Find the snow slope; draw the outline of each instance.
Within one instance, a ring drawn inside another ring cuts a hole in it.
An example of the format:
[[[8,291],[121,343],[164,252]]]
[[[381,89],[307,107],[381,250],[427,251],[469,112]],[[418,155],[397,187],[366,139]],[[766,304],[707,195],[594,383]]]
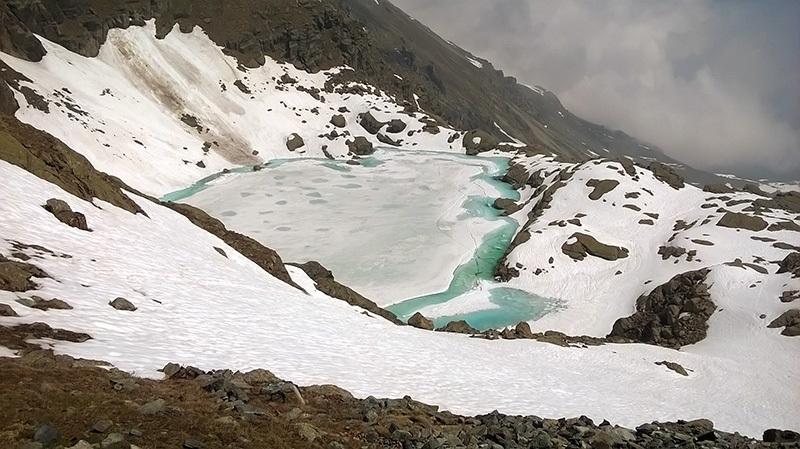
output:
[[[186,219],[162,207],[136,199],[151,218],[130,214],[98,200],[97,208],[15,167],[0,161],[0,236],[0,251],[8,255],[11,241],[44,245],[56,255],[25,250],[53,279],[40,279],[41,289],[25,294],[0,293],[0,301],[13,306],[21,318],[0,318],[2,325],[43,320],[52,326],[90,333],[94,339],[79,344],[50,341],[56,352],[109,361],[118,367],[145,376],[160,376],[156,370],[171,361],[207,369],[226,367],[234,369],[269,368],[278,375],[304,384],[335,383],[360,396],[370,395],[395,397],[405,395],[460,413],[475,414],[497,409],[503,412],[555,417],[585,415],[631,427],[652,420],[710,418],[719,429],[757,436],[768,427],[800,429],[797,412],[800,400],[797,384],[796,342],[760,328],[752,348],[765,351],[760,357],[770,357],[769,365],[747,364],[729,354],[734,348],[709,341],[706,351],[675,351],[643,345],[609,345],[581,349],[560,347],[528,340],[490,341],[395,326],[318,293],[308,296],[274,279],[214,237],[192,226]],[[51,196],[63,199],[85,215],[93,232],[80,231],[60,223],[40,206]],[[42,311],[26,308],[13,300],[33,294],[65,300],[75,309]],[[122,295],[140,308],[134,312],[116,311],[107,302]],[[653,363],[663,360],[677,361],[692,372],[686,378]],[[293,269],[300,283],[309,286],[309,280]],[[213,247],[223,248],[229,258],[221,256]]]
[[[322,146],[335,158],[347,155],[347,136],[365,136],[376,145],[381,143],[358,124],[358,114],[370,111],[379,121],[400,118],[409,125],[401,134],[386,134],[394,140],[402,140],[403,147],[461,151],[461,141],[447,142],[456,132],[442,127],[437,135],[423,131],[425,114],[407,115],[392,99],[368,86],[360,86],[369,93],[361,94],[319,92],[319,100],[308,92],[322,89],[330,75],[346,68],[311,74],[271,60],[259,69],[240,69],[235,59],[227,56],[198,27],[186,35],[176,28],[162,40],[155,39],[155,23],[151,21],[145,26],[111,30],[97,58],[84,58],[42,38],[47,54],[39,64],[0,54],[0,58],[15,70],[26,75],[32,82],[21,81],[20,85],[30,87],[50,103],[48,112],[29,106],[20,93],[17,98],[22,107],[16,116],[21,120],[54,135],[87,157],[97,169],[124,179],[128,173],[139,173],[130,179],[132,187],[156,197],[187,187],[199,179],[232,166],[252,165],[276,158],[304,156],[323,157]],[[286,148],[286,140],[295,132],[305,141],[305,146],[292,153]],[[343,129],[330,124],[332,116],[341,113],[348,122]],[[335,130],[341,137],[330,139],[323,136]],[[285,74],[292,79],[287,83],[280,81]],[[208,153],[202,150],[207,141],[210,145]],[[202,161],[205,168],[195,165]]]
[[[13,306],[21,318],[0,318],[2,325],[36,321],[93,335],[86,343],[49,342],[58,352],[104,360],[144,376],[159,376],[157,370],[169,361],[212,368],[250,369],[262,366],[299,383],[335,383],[360,396],[411,396],[460,413],[474,414],[494,410],[551,417],[586,415],[627,426],[653,420],[711,418],[719,429],[758,436],[768,427],[800,429],[800,364],[797,341],[764,326],[792,305],[777,301],[782,290],[800,289],[799,280],[775,273],[775,263],[789,252],[757,237],[799,246],[797,231],[741,231],[715,226],[721,215],[716,209],[745,210],[747,203],[727,204],[756,196],[739,192],[726,199],[688,187],[676,191],[638,167],[635,176],[625,175],[618,163],[599,161],[568,165],[543,157],[519,157],[517,162],[542,173],[546,188],[563,169],[573,173],[540,218],[528,226],[533,238],[510,253],[508,263],[521,266],[521,274],[507,285],[564,301],[566,308],[532,323],[535,330],[555,329],[574,334],[605,335],[617,318],[632,313],[635,299],[679,272],[711,266],[712,299],[717,305],[706,340],[678,351],[643,345],[609,345],[587,348],[564,348],[528,340],[490,341],[394,326],[314,291],[309,296],[274,279],[215,237],[192,226],[184,217],[142,199],[136,199],[151,218],[131,214],[99,201],[96,208],[13,166],[0,161],[0,252],[8,256],[13,242],[42,245],[54,253],[26,250],[36,263],[55,278],[40,280],[41,290],[18,295],[0,291],[0,302]],[[324,103],[303,90],[323,87],[327,74],[310,75],[276,63],[243,72],[198,30],[186,35],[175,31],[158,42],[151,22],[147,27],[112,31],[98,58],[86,59],[46,42],[48,54],[41,63],[29,63],[2,54],[3,61],[33,80],[24,83],[49,101],[49,114],[29,105],[20,94],[19,118],[64,140],[101,170],[118,176],[133,187],[156,196],[180,189],[225,167],[254,164],[277,157],[322,156],[322,145],[336,158],[346,154],[345,138],[319,137],[335,129],[327,122],[342,107],[348,124],[337,131],[376,139],[357,124],[357,114],[369,110],[381,121],[401,116],[410,126],[402,135],[404,147],[460,152],[460,134],[442,127],[439,134],[425,133],[422,113],[410,118],[385,95],[322,92]],[[591,234],[603,243],[628,248],[630,257],[610,262],[592,258],[576,262],[561,252],[561,246],[576,231]],[[87,216],[92,233],[63,226],[40,206],[50,197],[62,198]],[[41,312],[14,302],[31,294],[68,301],[74,310]],[[621,184],[598,200],[588,199],[590,179],[615,179]],[[513,216],[523,224],[543,190],[526,187],[521,193],[525,207]],[[697,250],[696,256],[663,259],[656,253],[661,245]],[[134,313],[118,312],[106,304],[121,295],[140,307]],[[653,363],[664,360],[680,363],[691,373],[686,378]],[[782,211],[765,211],[762,216],[769,223],[798,220]],[[293,153],[287,150],[285,140],[296,131],[307,144]],[[721,265],[737,258],[767,271]],[[310,288],[311,280],[292,268],[297,283]],[[277,83],[285,73],[298,83]],[[566,222],[581,214],[580,225]]]

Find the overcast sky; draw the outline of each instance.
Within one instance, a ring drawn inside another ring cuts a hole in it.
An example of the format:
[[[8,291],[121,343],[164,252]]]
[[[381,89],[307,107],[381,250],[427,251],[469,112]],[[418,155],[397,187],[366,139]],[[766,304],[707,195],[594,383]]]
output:
[[[440,34],[524,83],[543,86],[557,94],[566,108],[580,117],[625,132],[662,148],[668,155],[702,169],[751,176],[769,175],[800,180],[800,0],[743,1],[671,0],[392,0],[396,5]]]

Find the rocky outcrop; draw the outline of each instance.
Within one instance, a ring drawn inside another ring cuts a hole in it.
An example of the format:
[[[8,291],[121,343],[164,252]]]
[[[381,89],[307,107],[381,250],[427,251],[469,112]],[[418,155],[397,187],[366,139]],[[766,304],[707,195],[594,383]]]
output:
[[[161,204],[185,216],[195,225],[215,235],[244,256],[272,275],[286,283],[293,286],[302,291],[303,289],[294,283],[285,267],[281,258],[274,250],[266,247],[250,237],[228,230],[223,223],[199,209],[189,205],[180,203],[167,202]]]
[[[780,263],[779,269],[777,271],[778,274],[785,273],[791,273],[795,277],[800,277],[800,252],[793,252],[785,257]]]
[[[747,214],[732,212],[726,212],[724,216],[718,221],[717,226],[738,229],[744,229],[754,231],[760,231],[767,228],[768,224],[765,220],[760,217],[748,215]]]
[[[720,194],[727,194],[735,192],[732,188],[724,184],[708,184],[703,187],[703,191],[711,193]]]
[[[332,272],[316,261],[310,261],[303,264],[291,264],[302,269],[315,283],[316,288],[323,293],[334,298],[340,299],[351,305],[361,308],[371,313],[384,318],[396,324],[404,324],[393,313],[380,307],[374,302],[366,298],[348,287],[341,284],[336,281]]]
[[[795,213],[800,213],[800,192],[794,191],[790,191],[788,192],[778,192],[771,198],[760,198],[754,201],[754,205],[761,208],[770,209],[780,209]]]
[[[417,312],[408,319],[408,325],[421,329],[426,330],[434,330],[434,322],[424,316],[421,313]]]
[[[639,342],[677,349],[683,346],[699,342],[705,338],[708,326],[707,322],[716,308],[710,297],[705,280],[709,272],[708,268],[676,275],[668,282],[655,288],[650,294],[639,298],[636,303],[636,313],[616,321],[607,339],[613,342]]]
[[[523,206],[515,201],[507,198],[497,198],[493,203],[494,208],[502,211],[501,215],[506,216],[511,215],[522,209]]]
[[[588,255],[611,261],[628,257],[628,252],[627,248],[608,245],[599,242],[592,236],[585,234],[575,232],[561,247],[563,253],[576,260],[583,260]],[[567,243],[574,238],[577,240],[573,243]]]
[[[10,2],[3,2],[0,6],[0,51],[16,57],[30,61],[39,62],[47,52],[38,39],[32,34],[28,28],[14,13],[10,8]],[[14,2],[15,10],[19,12],[22,4]],[[43,11],[42,16],[48,15],[46,11]],[[32,19],[37,20],[34,16]]]
[[[586,184],[586,186],[595,188],[589,195],[589,198],[594,201],[599,200],[602,196],[616,188],[619,184],[619,181],[615,180],[608,179],[604,180],[590,179]]]
[[[22,292],[38,288],[37,284],[31,278],[51,278],[48,274],[34,265],[27,263],[9,260],[0,253],[0,290],[15,292]]]
[[[800,336],[800,309],[790,309],[771,322],[767,327],[770,328],[778,328],[783,327],[781,334],[787,336]]]
[[[46,181],[53,183],[75,196],[90,202],[96,198],[133,213],[145,213],[142,209],[124,193],[123,189],[133,191],[118,179],[96,170],[87,159],[70,148],[61,141],[46,133],[22,123],[14,117],[0,117],[0,159],[20,167]]]
[[[658,179],[676,189],[684,188],[684,179],[671,167],[659,162],[653,162],[647,167],[654,175]]]

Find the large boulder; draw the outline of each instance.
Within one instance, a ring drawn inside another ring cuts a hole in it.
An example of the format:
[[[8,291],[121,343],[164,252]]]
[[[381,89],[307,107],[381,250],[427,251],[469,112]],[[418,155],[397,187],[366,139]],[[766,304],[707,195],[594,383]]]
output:
[[[42,270],[34,265],[9,260],[0,254],[0,290],[4,290],[12,292],[22,292],[38,288],[36,284],[30,279],[34,277],[41,278],[49,278],[50,276]]]
[[[744,229],[754,231],[761,231],[767,228],[768,224],[765,220],[760,217],[734,212],[728,212],[718,221],[717,226],[738,229]]]
[[[385,125],[385,122],[379,122],[369,111],[359,115],[360,119],[359,124],[369,133],[375,135],[380,131],[381,127]]]
[[[462,320],[452,321],[448,323],[444,326],[436,329],[436,331],[445,332],[455,333],[470,334],[477,334],[478,332],[475,328],[471,327],[466,321]]]
[[[338,114],[331,117],[330,123],[334,126],[338,128],[344,128],[346,125],[346,120],[344,116],[340,114]]]
[[[496,148],[499,142],[497,138],[486,132],[479,129],[468,131],[464,136],[462,142],[467,155],[476,155],[482,152],[488,151]]]
[[[403,120],[399,119],[392,119],[388,124],[386,132],[391,133],[400,133],[406,129],[407,125]]]
[[[373,145],[366,137],[362,136],[358,136],[351,140],[347,140],[346,143],[348,147],[350,152],[356,155],[362,156],[371,155],[374,151]]]
[[[286,146],[289,151],[294,151],[305,146],[305,143],[301,136],[296,133],[292,133],[286,140]]]
[[[87,224],[86,217],[81,213],[72,211],[70,206],[64,201],[59,199],[52,198],[47,200],[46,204],[43,206],[46,210],[54,215],[61,222],[75,228],[86,231],[90,231]]]
[[[770,328],[777,328],[784,327],[782,334],[788,336],[796,336],[800,335],[800,309],[790,309],[771,322],[767,327]]]

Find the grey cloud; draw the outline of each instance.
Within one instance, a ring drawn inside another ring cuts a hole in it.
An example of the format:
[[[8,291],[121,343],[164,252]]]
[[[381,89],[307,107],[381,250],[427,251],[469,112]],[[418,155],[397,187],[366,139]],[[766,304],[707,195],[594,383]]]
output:
[[[572,112],[587,119],[626,132],[658,146],[673,157],[702,169],[732,171],[745,176],[769,176],[800,179],[800,51],[800,2],[776,0],[767,2],[677,0],[672,2],[629,0],[608,1],[588,0],[397,0],[393,2],[446,38],[488,60],[523,83],[541,85],[556,93]]]

